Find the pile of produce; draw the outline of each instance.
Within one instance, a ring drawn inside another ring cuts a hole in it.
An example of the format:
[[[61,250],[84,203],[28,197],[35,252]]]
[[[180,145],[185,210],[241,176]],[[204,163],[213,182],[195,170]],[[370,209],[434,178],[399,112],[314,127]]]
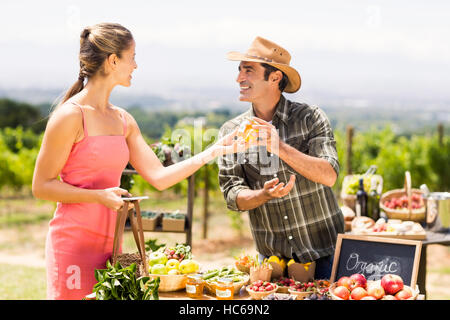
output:
[[[412,298],[414,294],[410,287],[404,285],[402,278],[398,275],[388,274],[382,277],[382,279],[378,281],[367,281],[363,274],[354,274],[349,277],[341,277],[331,290],[333,295],[344,300],[404,300]]]
[[[368,194],[371,190],[371,179],[375,176],[371,174],[366,175],[360,174],[355,174],[357,175],[352,175],[343,185],[342,187],[345,194],[352,195],[356,195],[357,192],[359,188],[359,181],[362,177],[364,186],[364,189]]]
[[[230,266],[226,266],[219,269],[212,269],[202,273],[202,279],[210,283],[215,282],[219,279],[222,278],[228,278],[232,279],[234,283],[246,281],[248,280],[248,275],[244,272],[238,270]]]
[[[390,219],[386,221],[384,218],[379,218],[376,222],[372,219],[368,217],[356,217],[352,222],[352,227],[351,229],[353,234],[368,234],[372,235],[377,234],[387,234],[399,236],[404,235],[425,235],[425,231],[422,226],[418,223],[413,221],[404,221],[397,219]]]
[[[313,300],[326,300],[330,299],[329,290],[330,282],[326,280],[317,280],[306,282],[295,281],[294,279],[282,277],[275,282],[279,289],[283,290],[283,288],[287,288],[289,292],[310,292],[311,295],[304,299]]]
[[[269,282],[260,280],[258,280],[247,286],[247,290],[249,290],[255,292],[264,292],[273,291],[273,290],[278,288],[278,286],[274,283]]]
[[[167,257],[169,259],[177,259],[181,262],[184,259],[191,259],[192,257],[191,247],[189,245],[181,244],[176,244],[176,246],[174,247],[168,247],[164,248],[163,252]]]
[[[151,219],[153,219],[157,217],[160,213],[161,212],[158,212],[146,210],[145,211],[141,211],[141,214],[142,218]]]
[[[180,211],[178,210],[174,212],[171,212],[163,213],[163,219],[178,219],[180,220],[185,219],[186,215],[182,213],[178,212]]]
[[[149,265],[149,274],[158,274],[163,275],[167,274],[171,275],[186,274],[197,272],[199,269],[199,263],[192,259],[191,247],[188,245],[182,244],[178,244],[174,247],[162,247],[155,251],[150,253],[148,261]]]
[[[148,277],[142,277],[136,278],[135,272],[136,270],[136,265],[134,263],[127,267],[122,267],[118,261],[113,267],[108,259],[106,269],[95,269],[95,277],[98,282],[93,286],[93,292],[97,300],[158,300],[159,298],[158,291],[160,280],[159,278],[151,279]]]
[[[256,261],[255,257],[251,256],[247,254],[242,254],[237,257],[234,258],[236,259],[235,264],[236,268],[240,271],[248,273],[250,272],[250,267],[254,265],[255,265]]]
[[[293,280],[295,279],[282,277],[276,281],[277,286],[282,287],[289,287],[295,285],[295,282],[297,281]]]
[[[407,195],[402,195],[404,196],[398,197],[399,198],[394,197],[384,202],[384,206],[390,209],[408,209],[408,205],[409,201]],[[425,206],[423,198],[421,194],[413,193],[411,197],[411,208],[414,209],[419,209]]]

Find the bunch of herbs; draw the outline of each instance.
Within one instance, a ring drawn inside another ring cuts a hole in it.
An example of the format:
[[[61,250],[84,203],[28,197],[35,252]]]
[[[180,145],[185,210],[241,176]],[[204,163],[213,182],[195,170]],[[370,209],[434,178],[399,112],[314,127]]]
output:
[[[93,291],[95,294],[97,300],[159,300],[158,292],[160,281],[159,277],[152,279],[146,276],[136,278],[135,272],[136,270],[136,264],[134,263],[124,269],[118,261],[113,267],[108,259],[106,269],[95,269],[95,277],[98,282],[94,286]]]

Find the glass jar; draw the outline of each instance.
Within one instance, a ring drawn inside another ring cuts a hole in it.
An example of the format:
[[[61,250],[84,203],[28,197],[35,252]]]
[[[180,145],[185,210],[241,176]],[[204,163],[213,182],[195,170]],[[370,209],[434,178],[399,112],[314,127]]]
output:
[[[217,282],[215,290],[216,292],[216,298],[219,300],[232,300],[234,296],[234,291],[233,280],[229,278],[219,278]]]
[[[201,276],[202,275],[195,274],[194,275],[190,275],[187,277],[186,290],[187,296],[191,298],[199,298],[203,296],[204,282],[204,281]]]
[[[251,134],[259,132],[257,131],[259,130],[253,129],[253,125],[258,125],[258,123],[250,118],[246,118],[240,125],[238,131],[237,136],[242,138],[247,142],[251,140],[253,140],[256,138]]]

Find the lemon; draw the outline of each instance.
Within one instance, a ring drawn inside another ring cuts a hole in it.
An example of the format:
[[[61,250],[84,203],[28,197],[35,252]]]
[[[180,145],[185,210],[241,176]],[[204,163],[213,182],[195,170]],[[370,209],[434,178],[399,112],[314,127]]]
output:
[[[280,259],[280,265],[283,271],[286,267],[286,260],[284,259]]]
[[[288,267],[296,262],[295,261],[294,259],[290,259],[288,263],[287,264]]]
[[[280,259],[276,256],[271,256],[270,258],[269,256],[268,262],[274,262],[278,264],[280,264]]]
[[[311,262],[307,262],[309,263],[302,264],[305,270],[308,271],[309,268],[311,264]]]

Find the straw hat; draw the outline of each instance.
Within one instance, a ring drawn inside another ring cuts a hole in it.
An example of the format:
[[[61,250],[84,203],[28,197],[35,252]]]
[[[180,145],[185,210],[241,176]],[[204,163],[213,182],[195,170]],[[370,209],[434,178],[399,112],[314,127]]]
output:
[[[255,39],[246,53],[241,53],[233,51],[227,54],[227,59],[235,61],[244,61],[266,63],[284,72],[288,78],[288,84],[284,91],[290,93],[298,91],[301,85],[301,79],[297,70],[290,66],[291,55],[285,49],[270,41],[261,37],[256,37]]]

